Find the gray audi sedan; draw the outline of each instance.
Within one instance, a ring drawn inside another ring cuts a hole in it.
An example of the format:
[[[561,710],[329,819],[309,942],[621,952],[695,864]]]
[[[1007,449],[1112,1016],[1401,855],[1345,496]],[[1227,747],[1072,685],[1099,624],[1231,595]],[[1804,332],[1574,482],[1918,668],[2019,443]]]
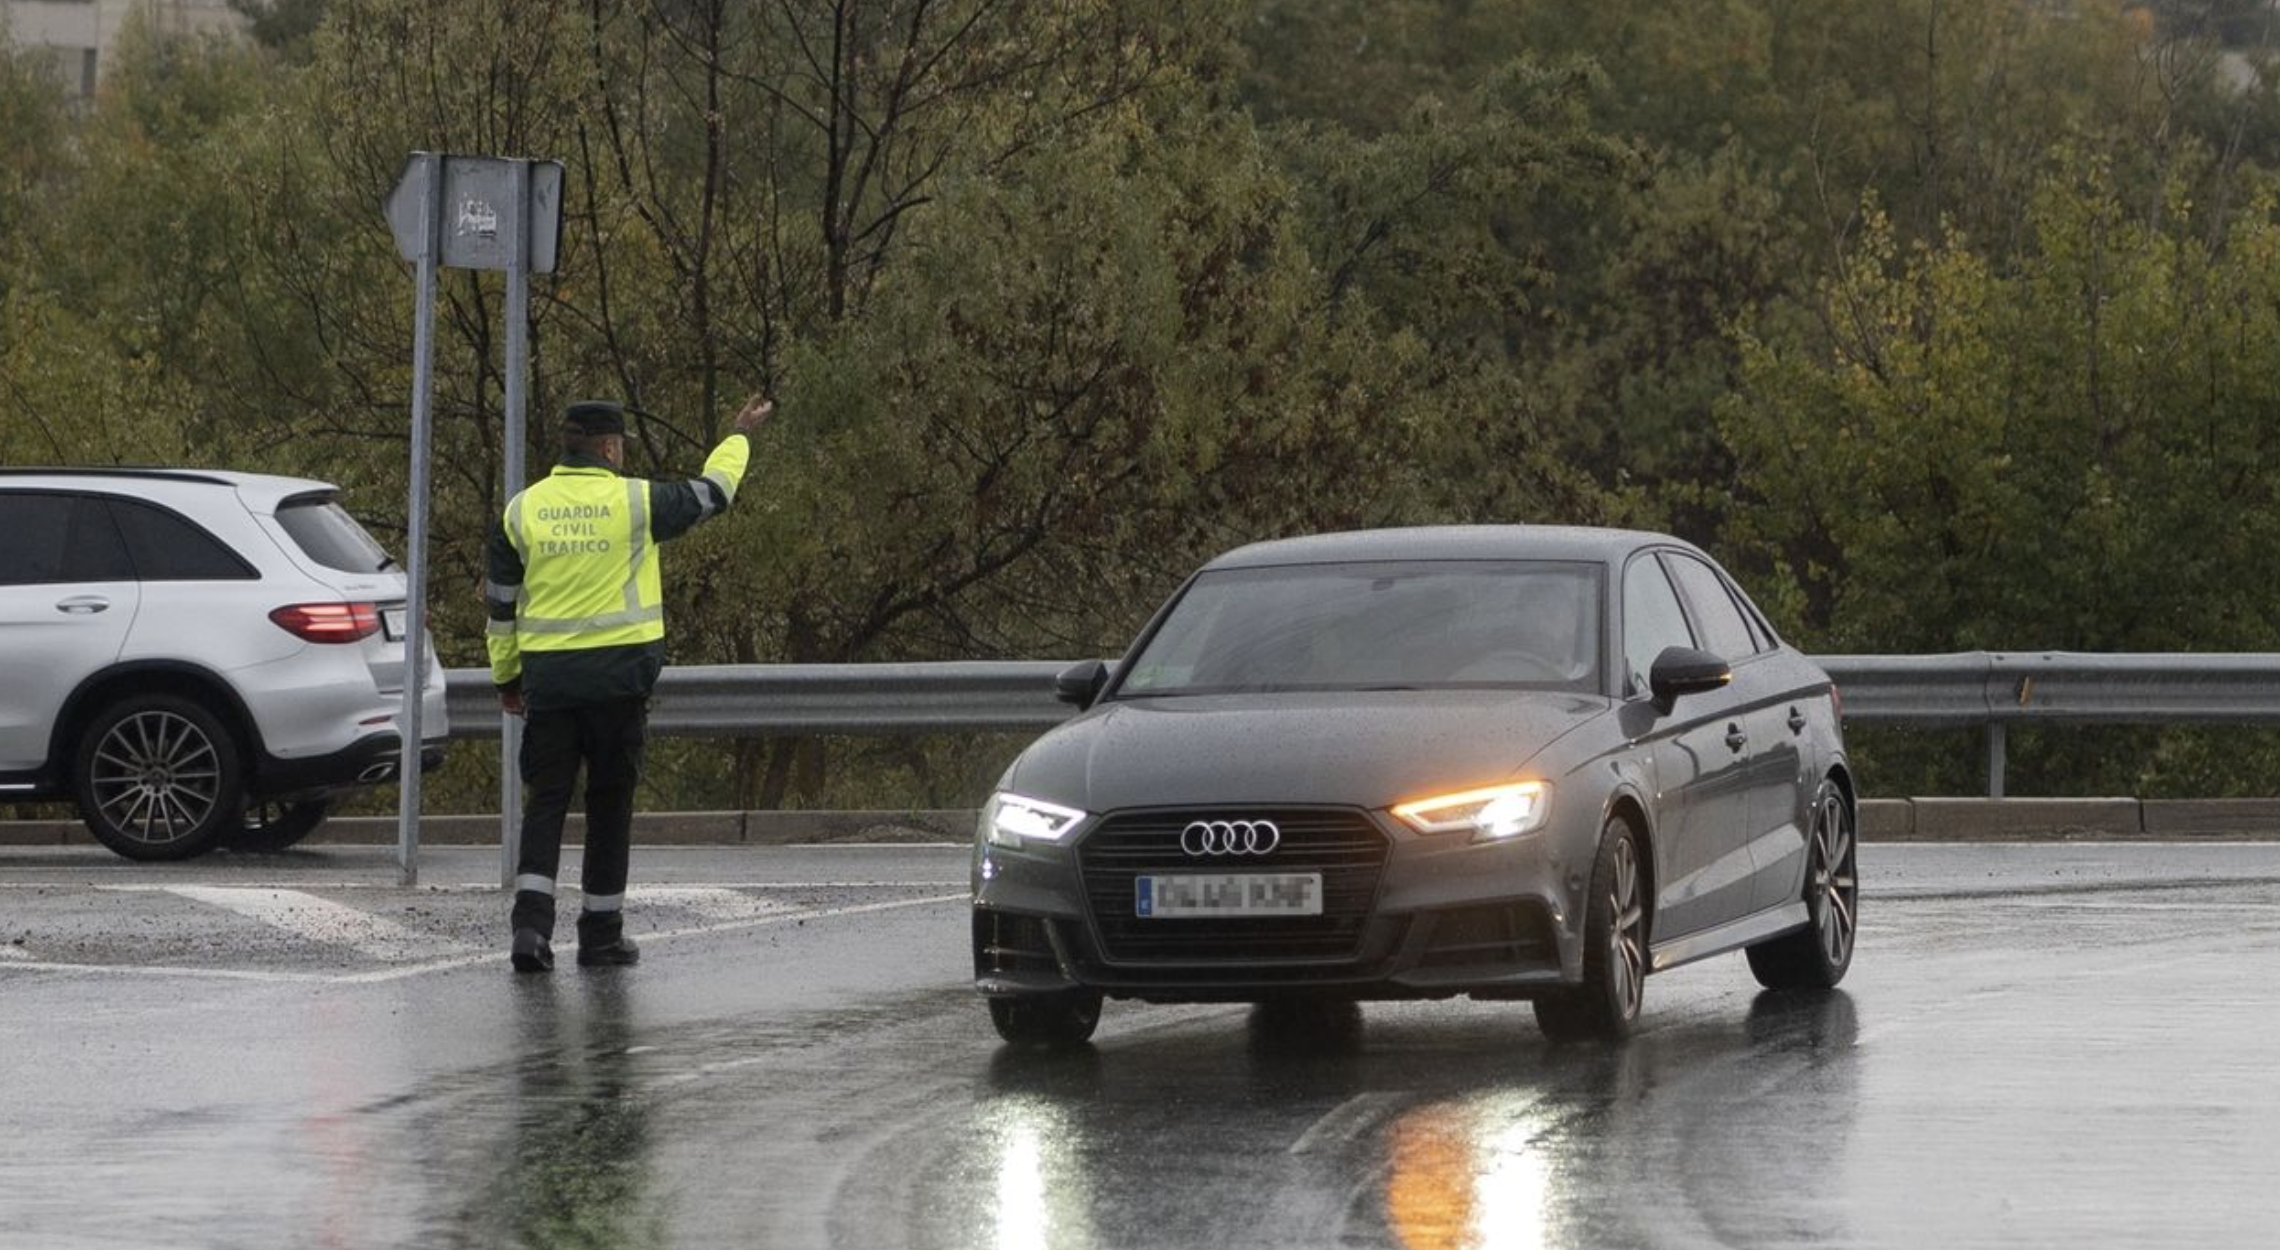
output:
[[[1105,996],[1167,1002],[1253,1001],[1274,1007],[1334,1000],[1454,997],[1531,1000],[1541,1028],[1555,1038],[1619,1038],[1635,1027],[1647,974],[1739,948],[1762,984],[1775,990],[1834,986],[1850,966],[1857,913],[1854,786],[1829,676],[1780,640],[1737,584],[1700,550],[1666,535],[1580,528],[1448,527],[1353,532],[1254,544],[1216,558],[1181,586],[1114,668],[1096,660],[1061,673],[1058,694],[1084,710],[1021,753],[982,812],[974,848],[972,930],[976,978],[1001,1037],[1020,1044],[1071,1045],[1091,1037]]]

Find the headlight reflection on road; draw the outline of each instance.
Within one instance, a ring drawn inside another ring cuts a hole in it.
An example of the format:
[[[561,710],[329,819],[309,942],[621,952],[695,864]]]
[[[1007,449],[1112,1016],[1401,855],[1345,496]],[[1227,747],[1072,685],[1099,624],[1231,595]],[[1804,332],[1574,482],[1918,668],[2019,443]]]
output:
[[[1479,1238],[1475,1244],[1486,1247],[1542,1247],[1548,1241],[1551,1171],[1540,1141],[1549,1125],[1537,1117],[1532,1106],[1524,1104],[1501,1124],[1482,1135],[1477,1151],[1476,1209]],[[1491,1123],[1500,1118],[1493,1107],[1483,1119]]]
[[[999,1250],[1086,1250],[1096,1243],[1090,1224],[1082,1161],[1076,1157],[1082,1139],[1066,1111],[1057,1104],[1030,1098],[1008,1098],[988,1105],[985,1112],[991,1121],[989,1139],[995,1143],[995,1247]]]
[[[1534,1250],[1552,1244],[1553,1172],[1542,1141],[1552,1124],[1529,1097],[1509,1096],[1466,1105],[1440,1104],[1418,1108],[1392,1125],[1392,1167],[1387,1183],[1387,1211],[1392,1230],[1405,1250]]]

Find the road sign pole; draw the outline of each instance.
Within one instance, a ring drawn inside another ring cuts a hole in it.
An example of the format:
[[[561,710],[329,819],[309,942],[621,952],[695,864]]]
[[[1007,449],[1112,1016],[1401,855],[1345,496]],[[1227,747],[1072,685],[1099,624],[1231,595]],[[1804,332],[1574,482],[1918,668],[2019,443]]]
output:
[[[510,206],[506,216],[511,236],[509,240],[505,306],[504,495],[510,500],[524,488],[526,477],[526,417],[529,362],[529,277],[531,246],[530,161],[518,159],[512,163]],[[511,889],[518,870],[522,797],[519,762],[523,724],[520,718],[502,715],[501,754],[501,887]]]
[[[510,497],[523,486],[527,381],[529,370],[529,274],[553,272],[561,229],[563,167],[560,162],[414,152],[383,206],[401,258],[417,264],[413,391],[407,679],[400,724],[404,744],[399,821],[399,854],[404,885],[416,885],[423,691],[427,672],[426,611],[433,346],[437,274],[442,267],[507,271],[504,473]],[[502,884],[511,884],[519,852],[521,796],[516,766],[522,725],[509,717],[502,731]]]
[[[443,157],[423,152],[420,158],[420,244],[417,262],[408,549],[408,609],[405,641],[406,669],[399,723],[402,747],[400,758],[399,845],[400,883],[407,887],[418,884],[417,857],[420,813],[423,704],[428,667],[426,660],[427,536],[430,482],[432,371],[435,291],[442,242]]]

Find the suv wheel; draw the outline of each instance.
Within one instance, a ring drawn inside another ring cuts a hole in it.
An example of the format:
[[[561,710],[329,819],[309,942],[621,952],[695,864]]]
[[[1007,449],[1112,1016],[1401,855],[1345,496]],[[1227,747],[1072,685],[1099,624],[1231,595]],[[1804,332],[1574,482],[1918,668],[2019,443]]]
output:
[[[170,694],[131,697],[105,706],[88,725],[77,749],[74,787],[82,818],[99,841],[122,856],[139,860],[182,860],[212,849],[243,817],[244,770],[237,743],[219,718],[191,701]]]
[[[240,826],[225,838],[226,844],[233,850],[252,853],[280,852],[296,844],[320,827],[328,817],[333,806],[332,798],[318,798],[291,802],[259,800],[247,804]]]

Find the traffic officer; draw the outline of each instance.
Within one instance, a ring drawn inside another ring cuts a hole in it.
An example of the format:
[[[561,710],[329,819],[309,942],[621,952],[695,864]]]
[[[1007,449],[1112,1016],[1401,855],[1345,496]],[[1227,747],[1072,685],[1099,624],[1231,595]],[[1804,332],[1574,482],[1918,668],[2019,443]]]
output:
[[[613,402],[579,402],[568,406],[562,427],[563,457],[548,477],[511,498],[487,546],[487,639],[491,670],[503,711],[526,718],[519,768],[527,793],[512,915],[511,963],[521,973],[551,970],[557,872],[564,821],[581,766],[586,770],[586,834],[577,961],[582,966],[635,964],[636,943],[624,934],[622,909],[629,864],[631,816],[644,743],[647,702],[663,664],[665,635],[658,548],[731,505],[749,460],[749,434],[770,416],[774,404],[756,395],[735,415],[733,432],[711,451],[699,479],[666,482],[624,477],[624,409]]]

